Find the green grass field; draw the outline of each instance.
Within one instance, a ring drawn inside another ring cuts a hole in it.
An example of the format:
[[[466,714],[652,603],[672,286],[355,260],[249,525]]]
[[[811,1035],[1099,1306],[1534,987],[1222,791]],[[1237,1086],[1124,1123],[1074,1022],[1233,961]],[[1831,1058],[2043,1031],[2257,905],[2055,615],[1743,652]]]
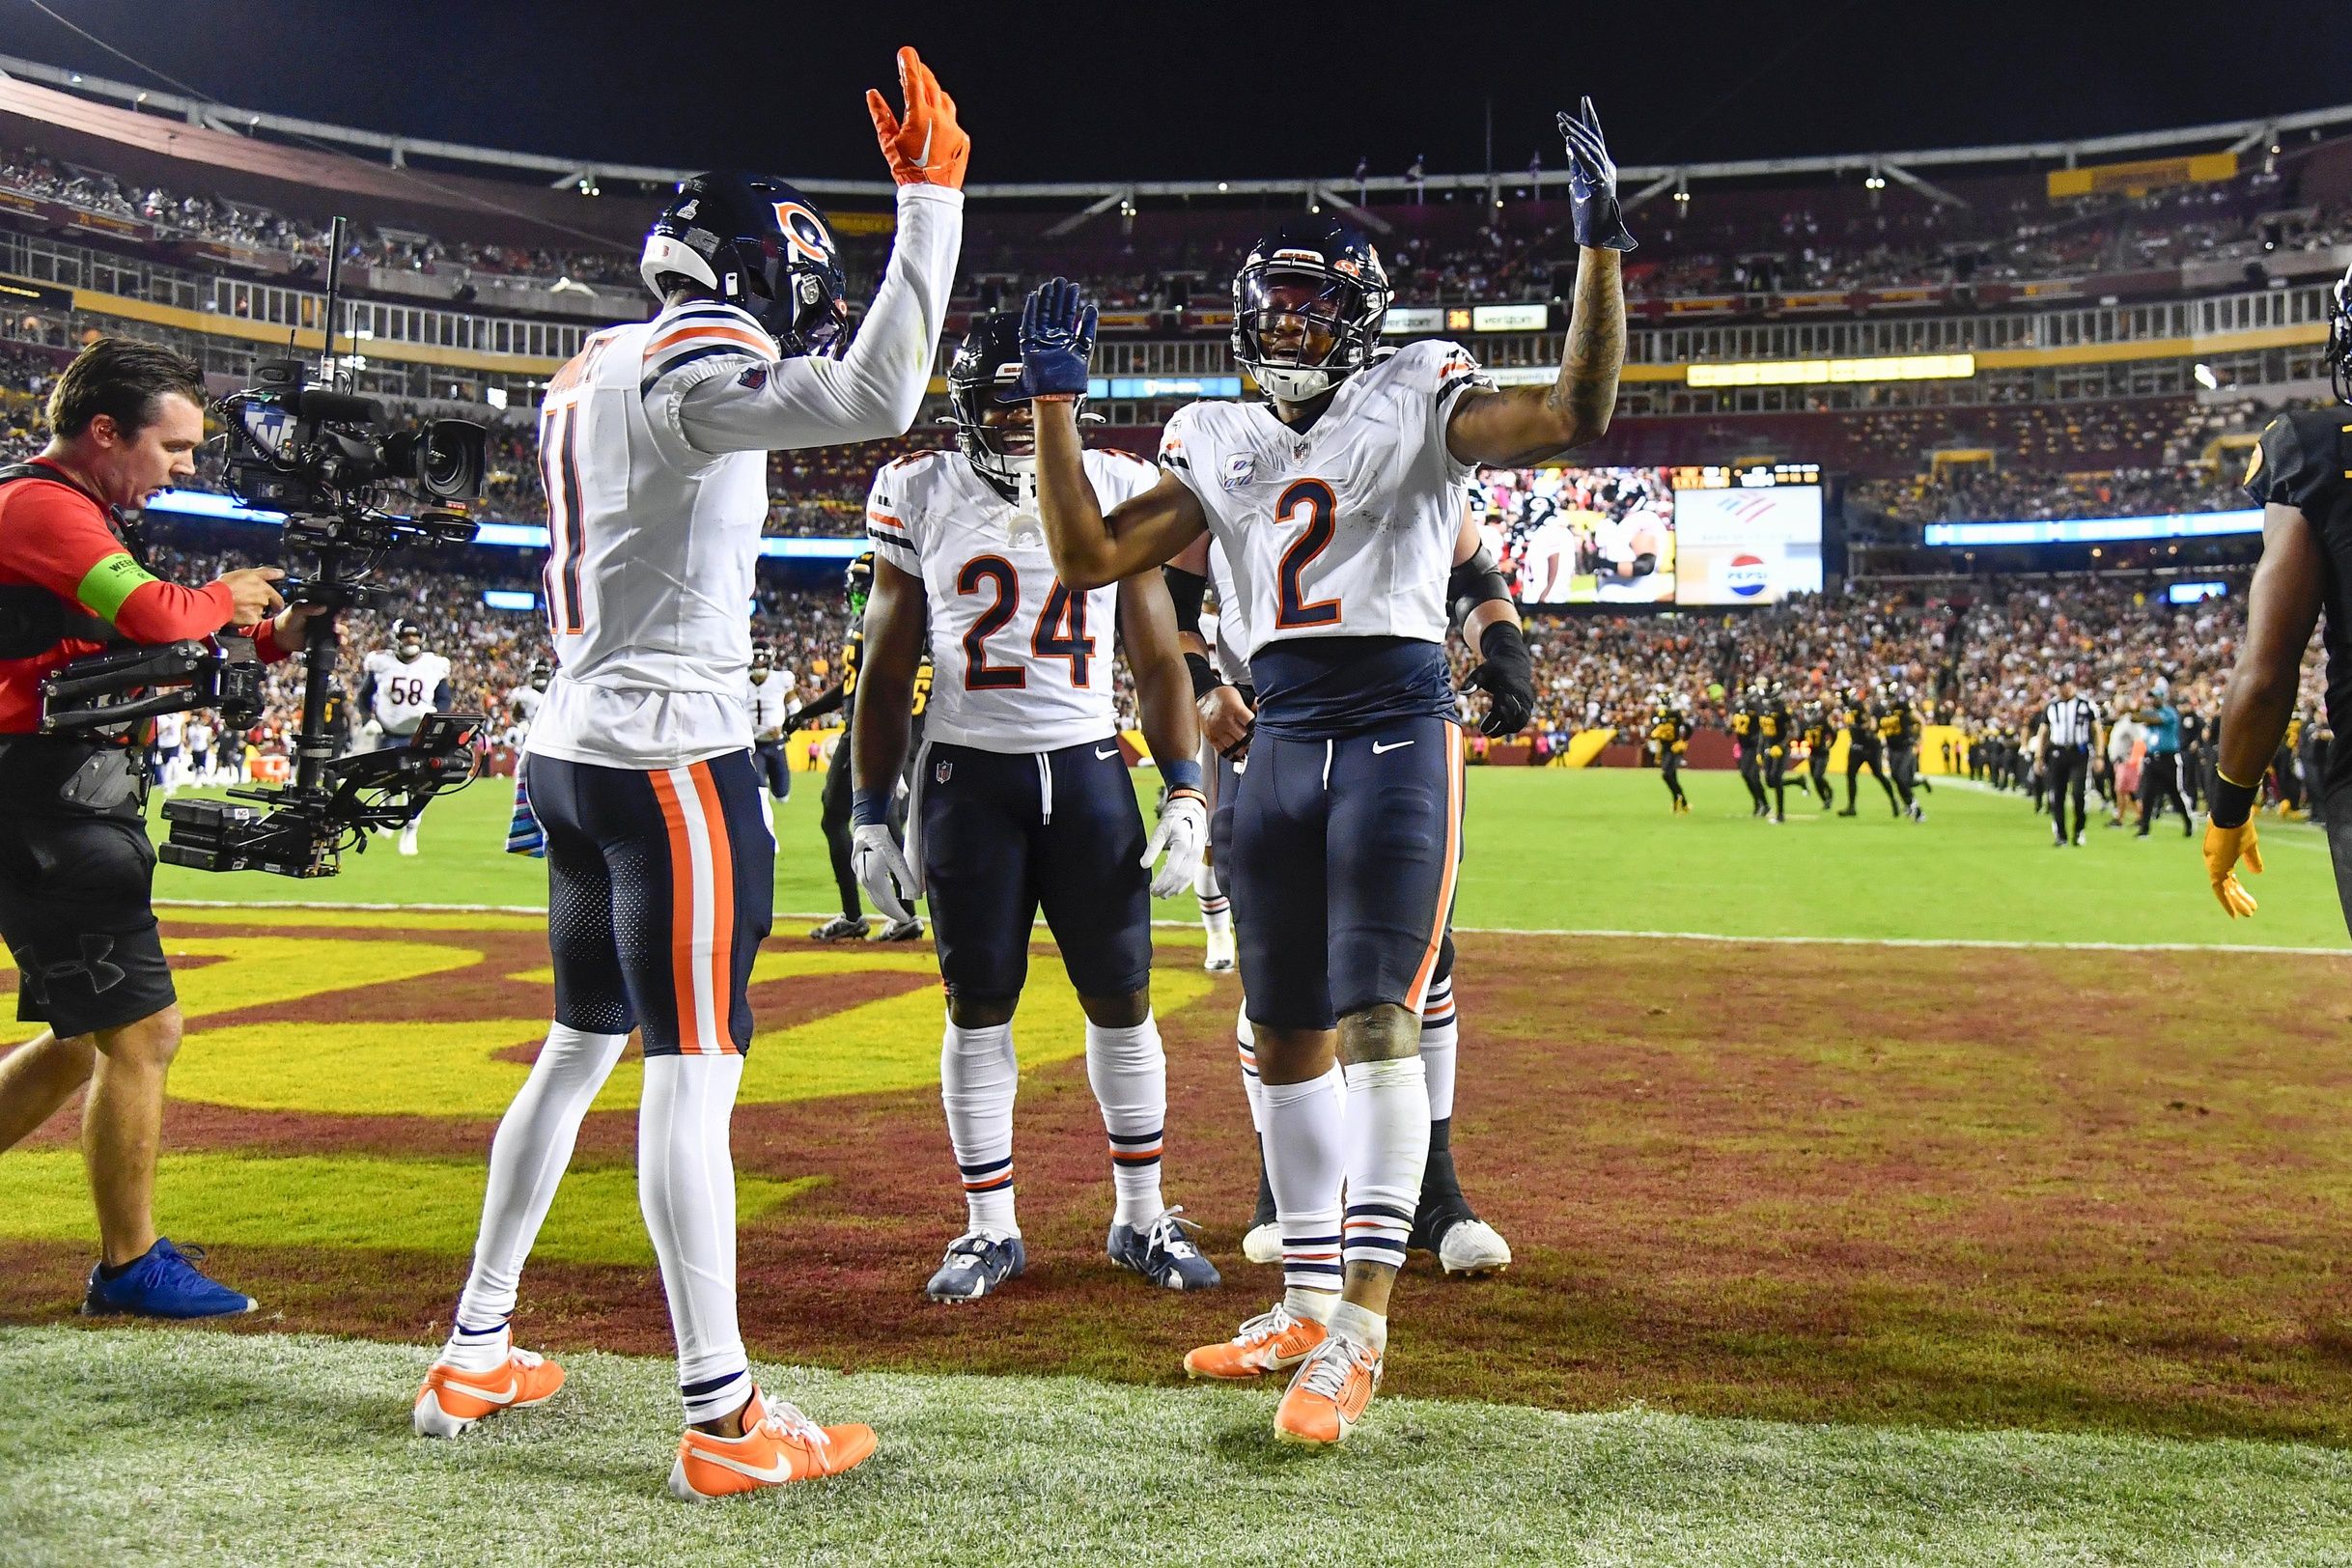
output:
[[[1694,814],[1670,819],[1654,773],[1622,770],[1472,770],[1457,921],[1467,928],[1559,931],[1629,930],[1760,937],[2060,941],[2241,943],[2347,948],[2322,835],[2308,824],[2265,826],[2270,870],[2249,882],[2265,906],[2256,920],[2229,923],[2211,899],[2195,846],[2170,818],[2147,841],[2094,826],[2083,851],[2054,852],[2046,820],[2031,816],[2022,796],[1996,796],[1953,780],[1927,800],[1928,823],[1896,822],[1868,798],[1857,819],[1809,812],[1791,791],[1789,823],[1776,827],[1751,820],[1736,774],[1688,773]],[[162,868],[158,897],[251,902],[325,899],[356,902],[545,905],[545,871],[538,862],[497,854],[512,803],[506,781],[488,778],[431,808],[423,824],[423,854],[406,861],[379,840],[330,882],[300,882],[251,873],[217,876]],[[836,897],[818,825],[821,775],[800,773],[791,799],[775,812],[779,842],[776,909],[798,912],[832,910]],[[1190,918],[1190,898],[1161,906],[1167,918]],[[1148,801],[1158,775],[1138,770],[1137,791]]]
[[[573,1372],[556,1403],[441,1446],[408,1437],[406,1407],[462,1274],[490,1128],[527,1066],[546,1006],[539,920],[482,909],[543,902],[543,866],[500,854],[509,794],[490,780],[432,808],[417,859],[379,843],[329,882],[162,872],[167,935],[190,1025],[174,1077],[157,1214],[265,1304],[237,1329],[87,1329],[72,1318],[91,1228],[66,1116],[0,1164],[0,1562],[680,1561],[935,1562],[2334,1563],[2352,1561],[2352,1287],[2337,1267],[2352,1221],[2352,965],[2321,834],[2269,825],[2257,919],[2226,921],[2177,824],[2058,853],[2022,800],[1946,783],[1919,826],[1884,814],[1754,823],[1733,774],[1686,774],[1697,809],[1674,819],[1650,773],[1474,770],[1460,907],[1465,1047],[1455,1140],[1466,1182],[1519,1252],[1508,1275],[1470,1284],[1408,1271],[1387,1389],[1347,1450],[1307,1457],[1270,1442],[1273,1390],[1186,1387],[1177,1354],[1262,1305],[1276,1286],[1237,1255],[1254,1164],[1230,1056],[1233,980],[1200,973],[1190,900],[1168,903],[1154,993],[1170,1052],[1170,1195],[1201,1218],[1229,1288],[1199,1299],[1141,1296],[1099,1256],[1107,1185],[1068,989],[1041,931],[1020,1019],[1022,1207],[1031,1273],[999,1302],[949,1312],[915,1291],[961,1214],[939,1167],[937,980],[925,947],[813,948],[782,918],[753,978],[759,1028],[736,1122],[744,1330],[767,1386],[823,1417],[873,1420],[883,1448],[860,1473],[789,1496],[685,1511],[659,1490],[676,1429],[665,1316],[633,1198],[634,1061],[600,1097],[525,1287],[520,1330]],[[778,910],[832,907],[810,774],[779,814]]]

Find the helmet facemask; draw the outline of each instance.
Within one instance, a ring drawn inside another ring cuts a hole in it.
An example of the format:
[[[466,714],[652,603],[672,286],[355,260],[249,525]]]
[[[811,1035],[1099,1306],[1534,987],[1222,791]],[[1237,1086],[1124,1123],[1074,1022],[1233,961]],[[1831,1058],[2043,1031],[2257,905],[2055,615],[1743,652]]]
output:
[[[1269,395],[1287,403],[1310,402],[1372,360],[1390,295],[1386,278],[1347,257],[1335,264],[1309,250],[1276,250],[1270,259],[1254,256],[1235,278],[1233,353]]]

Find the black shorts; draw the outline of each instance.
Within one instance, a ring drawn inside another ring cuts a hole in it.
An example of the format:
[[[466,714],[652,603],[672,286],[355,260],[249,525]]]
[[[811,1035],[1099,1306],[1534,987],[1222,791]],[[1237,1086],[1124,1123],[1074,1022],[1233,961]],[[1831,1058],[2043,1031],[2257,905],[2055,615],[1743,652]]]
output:
[[[18,969],[17,1019],[46,1024],[58,1037],[74,1037],[135,1022],[173,1006],[177,998],[152,906],[152,880],[156,857],[141,818],[132,816],[31,814],[13,810],[0,812],[0,929]]]
[[[1106,741],[1039,753],[1002,753],[935,742],[921,755],[918,851],[942,980],[951,997],[997,1001],[1019,995],[1024,982],[1033,923],[1041,910],[1059,948],[1072,985],[1082,997],[1124,997],[1148,986],[1151,954],[1149,877],[1140,861],[1147,839],[1128,767],[1116,743]]]
[[[1234,818],[1241,787],[1242,774],[1235,761],[1217,753],[1204,743],[1203,750],[1211,782],[1210,858],[1218,871],[1220,892],[1230,898],[1232,891],[1233,846],[1232,839]]]
[[[1232,833],[1231,891],[1244,986],[1252,1022],[1275,1027],[1329,1029],[1342,1017],[1386,1002],[1419,1012],[1434,975],[1450,914],[1462,828],[1463,765],[1460,728],[1447,718],[1402,718],[1343,740],[1295,740],[1256,735],[1242,771]]]
[[[596,1034],[640,1029],[645,1055],[742,1053],[753,1032],[746,985],[759,943],[769,933],[772,916],[774,846],[748,749],[676,769],[640,771],[531,755],[526,764],[530,802],[545,831],[549,881],[548,938],[555,974],[555,1020]]]

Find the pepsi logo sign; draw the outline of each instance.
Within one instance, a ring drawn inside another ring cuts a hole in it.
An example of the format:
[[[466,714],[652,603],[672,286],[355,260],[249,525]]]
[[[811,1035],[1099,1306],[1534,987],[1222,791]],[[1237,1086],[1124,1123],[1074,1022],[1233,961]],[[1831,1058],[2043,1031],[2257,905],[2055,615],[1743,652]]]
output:
[[[1724,566],[1722,575],[1724,587],[1733,594],[1745,599],[1754,599],[1769,587],[1769,573],[1766,561],[1753,553],[1742,553],[1732,557]]]

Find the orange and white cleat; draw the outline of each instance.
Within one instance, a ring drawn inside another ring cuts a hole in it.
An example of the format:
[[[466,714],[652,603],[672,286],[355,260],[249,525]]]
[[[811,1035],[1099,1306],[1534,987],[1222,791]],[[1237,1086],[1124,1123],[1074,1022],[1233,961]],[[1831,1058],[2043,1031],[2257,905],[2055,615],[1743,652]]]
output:
[[[1304,1360],[1327,1338],[1328,1330],[1319,1322],[1298,1317],[1279,1302],[1272,1310],[1246,1320],[1233,1339],[1189,1351],[1184,1363],[1189,1377],[1223,1380],[1242,1380],[1290,1369]]]
[[[490,1373],[462,1371],[439,1360],[432,1367],[414,1401],[412,1429],[420,1436],[454,1438],[465,1433],[481,1420],[501,1411],[533,1407],[546,1402],[564,1386],[565,1374],[560,1366],[533,1353],[511,1348],[506,1360]]]
[[[1334,1445],[1343,1442],[1364,1413],[1382,1378],[1383,1353],[1341,1335],[1329,1335],[1299,1366],[1275,1412],[1275,1435],[1280,1441],[1312,1445]]]
[[[668,1487],[680,1500],[704,1500],[753,1492],[768,1487],[840,1474],[859,1465],[876,1450],[873,1429],[860,1423],[820,1427],[790,1403],[770,1402],[756,1387],[742,1413],[743,1434],[733,1440],[689,1427],[682,1438]]]

